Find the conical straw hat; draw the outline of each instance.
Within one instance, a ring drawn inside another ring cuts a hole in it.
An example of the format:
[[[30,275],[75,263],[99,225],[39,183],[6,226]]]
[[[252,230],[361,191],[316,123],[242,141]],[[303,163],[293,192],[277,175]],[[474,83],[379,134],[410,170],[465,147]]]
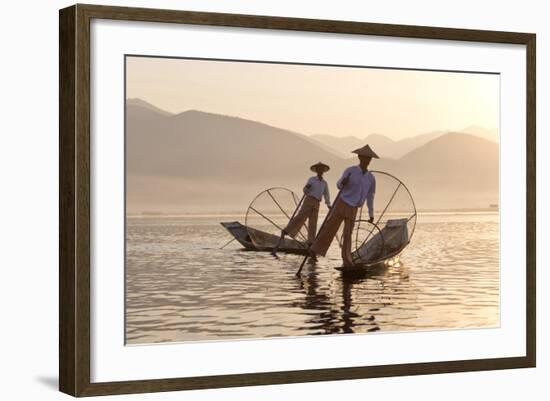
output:
[[[321,162],[318,162],[310,167],[311,170],[315,172],[319,171],[318,170],[318,169],[322,169],[324,173],[325,172],[329,171],[330,167],[327,165]]]
[[[364,147],[356,149],[351,153],[355,153],[361,156],[364,156],[374,158],[379,158],[379,157],[371,148],[368,144],[364,146]]]

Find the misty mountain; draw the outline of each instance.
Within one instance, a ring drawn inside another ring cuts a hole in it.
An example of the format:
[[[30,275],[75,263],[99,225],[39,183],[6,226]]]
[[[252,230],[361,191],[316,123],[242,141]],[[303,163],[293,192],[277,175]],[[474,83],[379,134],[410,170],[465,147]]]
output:
[[[393,169],[410,188],[414,189],[417,205],[429,208],[437,208],[439,204],[451,205],[456,208],[485,207],[489,204],[498,202],[499,180],[499,146],[495,143],[486,139],[463,133],[447,133],[410,152],[396,162],[394,166],[388,166],[389,170]]]
[[[351,157],[350,152],[355,149],[356,149],[365,145],[364,141],[354,136],[340,137],[336,137],[328,135],[316,134],[309,137],[319,144],[333,150],[339,157]],[[373,146],[374,150],[378,148]]]
[[[199,211],[242,210],[258,192],[268,187],[279,186],[301,188],[305,179],[313,174],[309,169],[310,165],[322,161],[332,166],[337,165],[341,159],[332,152],[314,144],[310,139],[300,134],[244,119],[193,110],[173,115],[165,116],[147,107],[129,103],[126,109],[126,154],[128,211],[158,209],[180,211],[184,210]]]
[[[336,194],[335,183],[344,168],[357,163],[356,157],[348,152],[349,158],[338,156],[301,134],[245,119],[192,110],[177,114],[164,114],[137,102],[128,102],[126,113],[127,122],[126,143],[127,191],[128,211],[158,210],[176,212],[231,211],[243,211],[256,194],[270,186],[282,186],[300,192],[305,180],[312,174],[308,167],[318,161],[329,164],[332,168],[325,176],[330,185],[332,194]],[[451,208],[486,207],[490,203],[498,203],[498,145],[479,137],[461,133],[448,133],[440,135],[413,149],[399,159],[383,158],[373,160],[371,168],[388,172],[402,179],[413,194],[418,208]],[[372,137],[372,147],[383,156],[378,147],[386,137]],[[354,149],[366,143],[362,141],[348,148]]]
[[[326,146],[335,150],[342,156],[349,156],[350,152],[355,149],[369,143],[375,151],[380,157],[387,158],[397,159],[409,152],[442,135],[446,132],[442,131],[435,131],[435,132],[424,134],[395,141],[383,135],[377,134],[369,134],[365,139],[360,139],[354,136],[342,137],[343,138],[326,135],[312,135],[311,137]]]
[[[369,143],[371,147],[375,150],[380,157],[389,158],[395,158],[393,149],[397,146],[395,141],[383,135],[374,133],[369,135],[364,139],[359,142],[364,143]]]
[[[239,179],[264,179],[266,176],[279,179],[295,173],[303,168],[321,160],[330,165],[335,164],[339,158],[332,153],[317,146],[302,135],[256,122],[239,118],[192,110],[166,117],[152,110],[139,106],[127,105],[127,166],[129,174],[140,175],[173,176],[184,178],[196,178],[215,177],[231,180],[235,177]]]
[[[434,131],[429,133],[406,138],[401,140],[395,141],[383,135],[377,134],[371,134],[363,139],[358,138],[354,136],[342,137],[336,137],[328,135],[312,135],[311,138],[333,150],[342,157],[347,157],[352,150],[369,143],[380,157],[398,159],[415,149],[451,131]],[[469,134],[497,143],[499,143],[498,131],[473,125],[460,131],[460,133]]]
[[[129,106],[139,106],[156,112],[164,116],[169,116],[175,114],[159,108],[150,103],[139,98],[131,98],[126,100],[126,105]]]
[[[489,129],[474,125],[472,125],[460,131],[463,133],[466,133],[480,137],[499,144],[499,131],[495,129]]]
[[[408,153],[398,161],[399,165],[403,168],[413,168],[418,172],[444,175],[455,174],[466,177],[467,175],[475,173],[481,173],[479,167],[484,166],[483,172],[494,173],[499,171],[498,156],[498,146],[493,142],[473,135],[453,132],[445,134]],[[485,168],[486,162],[492,168],[489,169]]]

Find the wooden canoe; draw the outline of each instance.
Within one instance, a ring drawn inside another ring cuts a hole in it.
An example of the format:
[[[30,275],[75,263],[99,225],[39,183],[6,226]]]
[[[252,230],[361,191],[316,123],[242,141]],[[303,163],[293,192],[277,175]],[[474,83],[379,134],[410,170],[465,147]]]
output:
[[[271,252],[276,244],[279,238],[275,235],[259,230],[252,228],[246,226],[237,221],[231,222],[221,222],[220,224],[243,246],[245,250],[252,251],[267,252]],[[279,249],[278,252],[300,254],[305,255],[307,252],[306,244],[293,239],[285,238],[282,245]],[[250,236],[252,234],[256,240],[253,242]]]

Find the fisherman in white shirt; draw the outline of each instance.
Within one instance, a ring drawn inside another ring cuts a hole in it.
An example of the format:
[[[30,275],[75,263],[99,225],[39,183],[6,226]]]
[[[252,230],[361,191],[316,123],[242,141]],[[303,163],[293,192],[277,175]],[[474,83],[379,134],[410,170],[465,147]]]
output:
[[[357,210],[363,206],[366,200],[369,216],[369,222],[373,223],[374,219],[374,198],[376,187],[375,177],[367,168],[373,158],[379,158],[377,154],[371,149],[369,144],[352,152],[357,154],[359,159],[359,165],[348,167],[343,173],[341,178],[337,183],[340,193],[331,210],[324,225],[310,248],[310,254],[313,256],[320,255],[325,256],[343,220],[344,223],[342,251],[342,256],[344,267],[351,267],[353,264],[351,253],[351,238],[354,222],[356,218]]]
[[[311,170],[317,173],[317,175],[309,178],[303,189],[304,197],[302,204],[299,210],[282,231],[278,242],[271,253],[275,256],[286,235],[295,238],[304,224],[308,219],[308,230],[307,237],[308,247],[314,241],[316,234],[318,215],[320,203],[323,196],[328,209],[331,207],[329,190],[327,182],[323,178],[323,174],[329,170],[329,166],[321,162],[318,162],[310,167]]]

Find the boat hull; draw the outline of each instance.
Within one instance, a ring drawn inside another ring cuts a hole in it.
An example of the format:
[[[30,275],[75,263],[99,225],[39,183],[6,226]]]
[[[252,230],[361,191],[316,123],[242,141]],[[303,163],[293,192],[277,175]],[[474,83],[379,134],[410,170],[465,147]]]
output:
[[[345,267],[343,266],[335,267],[335,269],[340,271],[344,275],[355,276],[359,276],[379,273],[384,270],[392,266],[400,266],[400,254],[394,255],[386,259],[374,262],[375,263],[359,264],[355,264],[351,267]]]
[[[278,240],[277,236],[255,229],[246,226],[237,221],[232,222],[223,222],[219,223],[248,251],[265,252],[271,252]],[[294,240],[285,240],[277,252],[298,254],[303,255],[307,254],[307,250],[306,246],[299,242]],[[254,238],[262,238],[262,245],[255,245],[250,237],[250,232],[253,232]]]

